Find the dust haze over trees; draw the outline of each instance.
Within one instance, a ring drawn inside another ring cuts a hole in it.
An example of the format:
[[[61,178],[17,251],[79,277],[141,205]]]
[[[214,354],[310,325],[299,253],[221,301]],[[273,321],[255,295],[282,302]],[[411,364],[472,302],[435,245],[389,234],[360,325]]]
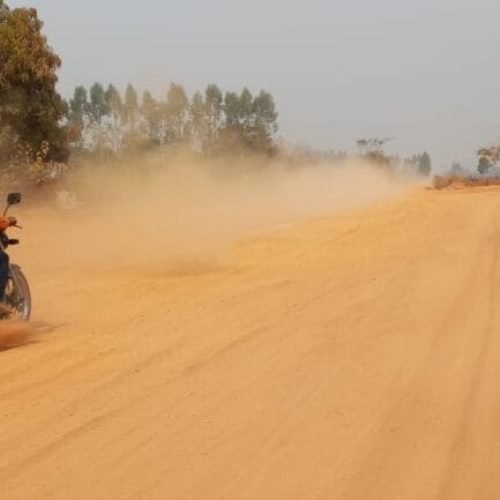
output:
[[[81,86],[76,87],[73,96],[69,102],[69,127],[72,147],[78,151],[97,151],[115,153],[132,148],[143,150],[149,150],[160,147],[177,146],[189,147],[206,155],[255,153],[270,156],[276,151],[275,135],[278,129],[278,116],[273,96],[264,90],[255,96],[246,88],[238,93],[229,91],[224,93],[217,85],[211,84],[202,92],[196,92],[190,98],[181,84],[171,83],[162,99],[155,98],[151,92],[146,89],[139,99],[139,93],[132,85],[128,85],[122,97],[114,85],[109,85],[106,92],[102,84],[96,83],[88,90]]]
[[[417,168],[417,172],[421,175],[426,176],[430,175],[430,174],[432,170],[432,165],[430,155],[426,152],[423,153],[423,154],[419,156],[418,161]]]
[[[424,177],[429,176],[432,170],[432,162],[430,156],[427,152],[423,152],[425,153],[413,155],[412,157],[406,159],[405,164],[413,169],[415,173],[419,175]]]
[[[489,157],[485,156],[480,156],[477,169],[480,174],[485,174],[492,168],[493,164],[493,163]]]
[[[109,158],[152,151],[190,150],[204,157],[228,156],[239,158],[254,156],[271,158],[277,155],[293,164],[310,164],[316,162],[338,163],[352,157],[366,160],[383,169],[401,169],[425,176],[429,175],[432,167],[428,152],[404,159],[385,153],[384,148],[389,139],[365,138],[357,141],[357,153],[351,154],[332,151],[318,151],[298,152],[278,141],[278,114],[273,96],[266,89],[253,94],[250,89],[221,89],[217,84],[211,84],[191,94],[178,82],[173,82],[157,95],[146,89],[137,89],[131,84],[121,89],[113,84],[96,82],[88,88],[80,85],[75,88],[72,96],[66,103],[56,90],[57,74],[62,62],[58,55],[53,51],[42,31],[43,25],[35,9],[25,8],[9,9],[4,0],[0,0],[0,166],[35,163],[39,165],[68,161],[70,154]]]
[[[388,138],[362,138],[356,142],[361,158],[368,160],[369,162],[384,168],[391,168],[391,160],[389,156],[384,153],[383,149],[386,143],[391,140]]]
[[[491,146],[489,147],[484,147],[478,150],[477,154],[479,158],[477,169],[479,173],[483,175],[488,173],[500,160],[500,146]]]
[[[364,138],[357,140],[356,145],[359,153],[359,157],[381,168],[388,169],[392,169],[399,168],[420,176],[426,177],[430,175],[432,170],[432,163],[430,155],[426,152],[420,154],[416,154],[408,158],[403,159],[396,155],[388,155],[384,150],[385,145],[392,139],[389,138]]]
[[[31,162],[66,162],[71,152],[96,152],[113,156],[121,152],[142,151],[171,146],[189,147],[205,155],[234,153],[239,155],[254,154],[273,155],[276,150],[277,113],[273,97],[265,90],[254,96],[246,88],[239,94],[231,92],[224,93],[215,85],[210,85],[202,92],[189,96],[181,84],[172,83],[161,98],[156,98],[150,91],[139,92],[130,84],[122,94],[113,84],[105,86],[97,82],[89,88],[78,86],[67,104],[57,91],[57,72],[63,62],[49,45],[42,31],[43,25],[35,8],[9,8],[4,0],[0,0],[0,165],[27,164]]]

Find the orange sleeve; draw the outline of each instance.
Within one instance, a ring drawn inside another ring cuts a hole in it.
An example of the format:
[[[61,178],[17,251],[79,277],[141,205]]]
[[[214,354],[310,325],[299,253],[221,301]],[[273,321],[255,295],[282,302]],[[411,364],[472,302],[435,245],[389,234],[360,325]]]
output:
[[[5,230],[6,229],[10,226],[10,222],[8,218],[3,216],[1,217],[0,218],[0,232]]]

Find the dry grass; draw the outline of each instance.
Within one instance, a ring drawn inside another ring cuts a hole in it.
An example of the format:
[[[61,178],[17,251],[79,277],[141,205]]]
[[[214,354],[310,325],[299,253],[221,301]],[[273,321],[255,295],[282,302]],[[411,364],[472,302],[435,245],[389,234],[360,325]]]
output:
[[[500,176],[481,177],[461,175],[446,175],[444,176],[434,176],[433,181],[433,188],[438,190],[449,189],[460,189],[464,188],[477,187],[500,186]]]

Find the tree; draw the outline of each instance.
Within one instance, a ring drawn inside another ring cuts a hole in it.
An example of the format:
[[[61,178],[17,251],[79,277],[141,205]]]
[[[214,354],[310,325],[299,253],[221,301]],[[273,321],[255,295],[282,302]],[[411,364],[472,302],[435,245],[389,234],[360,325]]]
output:
[[[108,115],[110,111],[103,86],[99,83],[95,83],[90,90],[90,102],[89,109],[91,118],[96,125],[100,126],[103,118]]]
[[[10,137],[10,144],[18,144],[29,149],[31,157],[35,158],[44,145],[45,159],[64,160],[68,157],[67,136],[66,129],[60,124],[67,111],[67,106],[56,90],[58,78],[56,73],[61,65],[61,60],[49,46],[46,38],[42,33],[43,23],[38,17],[36,9],[20,8],[9,10],[1,0],[0,5],[0,127],[4,137]],[[14,154],[11,147],[6,151],[0,152],[0,159],[7,160]]]
[[[105,93],[105,98],[106,104],[110,114],[116,119],[122,114],[123,110],[123,103],[120,94],[114,85],[110,84],[107,89]]]
[[[239,125],[240,111],[240,103],[239,96],[234,92],[226,92],[224,99],[224,112],[225,118],[224,127],[234,127]]]
[[[207,86],[205,93],[205,102],[208,125],[208,142],[213,144],[217,141],[221,116],[223,109],[223,96],[221,91],[215,83]]]
[[[127,87],[123,100],[115,87],[110,84],[105,92],[101,84],[93,84],[89,95],[84,87],[77,87],[70,102],[70,126],[75,129],[73,144],[83,146],[83,138],[87,139],[86,145],[97,151],[118,152],[125,147],[127,152],[140,151],[164,144],[189,143],[195,150],[208,154],[235,153],[242,156],[250,152],[272,154],[275,149],[275,135],[278,129],[276,108],[272,95],[264,90],[254,97],[246,87],[241,93],[227,92],[223,95],[217,85],[209,85],[204,93],[196,92],[190,101],[182,85],[173,83],[168,88],[165,102],[157,101],[147,89],[143,94],[139,105],[137,93],[132,84]]]
[[[130,83],[126,89],[124,102],[123,109],[124,122],[134,128],[137,121],[137,117],[139,109],[138,96],[136,90]]]
[[[418,158],[417,171],[418,173],[423,176],[429,176],[431,172],[432,168],[431,158],[427,152],[425,152]]]
[[[271,153],[273,149],[273,135],[278,131],[277,119],[278,115],[276,111],[274,100],[271,94],[263,90],[254,100],[253,104],[254,122],[253,144],[254,148],[263,152]]]
[[[254,106],[253,97],[251,93],[248,88],[244,88],[240,95],[239,102],[239,122],[243,129],[243,135],[247,137],[249,129],[253,126],[253,116]]]
[[[83,133],[85,126],[85,120],[89,111],[89,106],[87,90],[82,86],[76,86],[73,97],[69,102],[69,113],[68,136],[69,143],[76,145],[79,150],[83,147]]]
[[[417,171],[418,169],[418,165],[420,160],[420,156],[415,154],[410,157],[406,158],[404,158],[403,162],[403,166],[411,172],[413,173]]]
[[[235,153],[243,154],[247,152],[272,154],[274,150],[274,136],[277,131],[277,114],[273,97],[267,91],[262,91],[254,98],[248,89],[244,88],[240,95],[233,92],[226,92],[224,99],[224,126],[221,132],[221,140],[223,144],[219,144],[219,149]]]
[[[76,124],[83,126],[84,117],[87,113],[89,109],[89,106],[87,90],[82,86],[77,86],[74,91],[73,97],[69,102],[69,117],[70,121]]]
[[[161,118],[158,104],[150,92],[146,90],[143,94],[141,109],[141,111],[144,121],[146,130],[146,134],[153,143],[159,144],[161,140],[160,135],[160,126]]]
[[[492,167],[493,166],[491,160],[487,157],[482,155],[479,159],[478,165],[477,169],[480,174],[486,174]]]
[[[102,84],[96,82],[90,89],[89,116],[89,125],[88,129],[90,136],[90,140],[95,150],[102,152],[109,152],[112,147],[110,143],[109,128],[109,120],[104,119],[109,116],[110,112],[104,88]]]
[[[490,147],[485,147],[480,149],[477,153],[479,156],[488,159],[491,164],[495,164],[499,162],[500,160],[500,146],[492,146]]]
[[[182,142],[185,138],[185,130],[187,114],[189,107],[189,102],[183,86],[172,82],[167,93],[167,99],[165,107],[169,134],[169,142]]]
[[[375,165],[385,168],[391,168],[391,159],[384,153],[383,148],[386,143],[391,139],[387,138],[363,138],[356,142],[357,146],[360,151],[362,158]]]
[[[105,93],[105,98],[108,109],[110,119],[109,120],[109,136],[110,146],[113,151],[116,152],[120,149],[122,143],[123,135],[122,119],[123,117],[123,102],[120,94],[114,85],[110,84]]]
[[[189,111],[190,117],[190,124],[189,126],[191,139],[196,147],[202,150],[206,149],[208,125],[206,111],[206,106],[202,95],[200,92],[196,92],[192,98]]]
[[[386,143],[390,141],[390,138],[364,138],[357,140],[356,144],[358,148],[362,154],[373,153],[377,152],[379,153],[383,152],[383,148]]]

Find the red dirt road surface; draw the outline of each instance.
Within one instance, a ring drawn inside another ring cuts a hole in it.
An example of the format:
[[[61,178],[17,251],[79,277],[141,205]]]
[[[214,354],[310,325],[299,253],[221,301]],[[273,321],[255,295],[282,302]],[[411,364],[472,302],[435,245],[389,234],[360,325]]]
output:
[[[0,499],[5,500],[222,500],[363,500],[500,499],[500,262],[500,191],[436,192],[423,190],[361,210],[295,222],[292,226],[244,239],[208,254],[121,266],[60,266],[39,252],[45,242],[37,214],[26,215],[23,247],[12,254],[24,266],[31,281],[35,300],[34,333],[27,344],[0,352]],[[73,233],[49,232],[53,238],[71,239]],[[89,241],[89,252],[99,254],[99,240]],[[72,256],[60,254],[61,263]]]

